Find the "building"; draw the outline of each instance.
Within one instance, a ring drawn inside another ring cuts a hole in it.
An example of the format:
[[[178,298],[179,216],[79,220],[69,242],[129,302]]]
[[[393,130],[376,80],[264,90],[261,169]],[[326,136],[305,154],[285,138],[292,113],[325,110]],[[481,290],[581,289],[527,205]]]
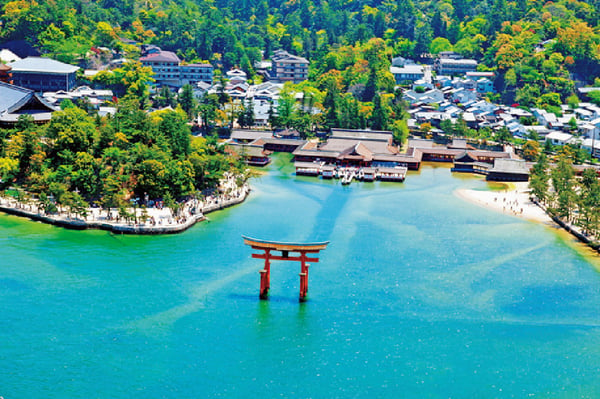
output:
[[[308,71],[309,61],[305,58],[292,55],[283,50],[277,50],[272,57],[272,65],[270,77],[273,80],[283,83],[289,81],[296,83],[300,83],[308,78]]]
[[[545,141],[550,141],[552,145],[556,145],[563,146],[567,144],[573,139],[573,135],[566,133],[558,131],[554,131],[545,136]]]
[[[154,74],[153,78],[154,78],[157,84],[179,87],[179,66],[180,60],[175,53],[167,51],[160,51],[156,52],[151,52],[139,59],[143,66],[151,68]]]
[[[252,166],[266,166],[270,161],[269,155],[272,153],[260,146],[255,145],[237,144],[229,143],[226,148],[226,151],[231,154],[239,156],[244,159],[245,163]]]
[[[33,118],[35,123],[46,123],[51,119],[51,115],[56,109],[46,102],[43,98],[39,96],[32,90],[0,82],[0,126],[11,127],[15,125],[21,115],[29,115]]]
[[[75,66],[47,58],[37,57],[28,57],[18,61],[8,64],[12,69],[13,81],[15,85],[23,87],[39,92],[64,90],[69,91],[76,87],[76,73],[80,68]]]
[[[435,69],[438,75],[463,75],[468,72],[472,72],[476,71],[477,67],[477,61],[470,59],[439,58],[435,63]]]
[[[146,55],[140,58],[143,66],[152,68],[154,75],[153,77],[158,85],[164,85],[179,88],[186,84],[195,84],[201,81],[212,85],[213,77],[213,68],[211,64],[181,64],[181,61],[175,53],[161,50],[154,45],[152,48],[148,49]]]
[[[494,160],[494,165],[488,172],[485,180],[496,181],[529,181],[529,168],[525,161],[516,159],[503,159],[499,158]]]
[[[477,80],[477,92],[481,94],[484,94],[489,92],[494,93],[495,91],[494,85],[492,81],[487,78],[483,77]]]
[[[213,65],[206,63],[200,64],[189,64],[179,65],[180,80],[179,83],[182,86],[186,84],[195,84],[199,82],[212,83],[213,79]]]
[[[425,75],[424,66],[420,65],[413,64],[409,65],[406,65],[402,67],[396,67],[394,66],[390,67],[390,71],[394,76],[396,84],[402,84],[411,83],[420,80],[424,79]]]
[[[110,90],[93,89],[87,86],[81,86],[69,92],[64,91],[48,92],[43,93],[43,96],[47,103],[54,105],[58,105],[63,101],[67,99],[73,101],[85,100],[92,106],[96,108],[103,104],[112,100],[113,98],[113,92]]]

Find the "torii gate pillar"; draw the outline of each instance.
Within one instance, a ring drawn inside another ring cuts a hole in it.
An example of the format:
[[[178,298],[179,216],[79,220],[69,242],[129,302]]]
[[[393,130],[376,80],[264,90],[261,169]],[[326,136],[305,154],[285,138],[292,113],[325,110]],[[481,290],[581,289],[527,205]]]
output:
[[[301,261],[299,298],[300,302],[305,302],[307,297],[308,288],[309,262],[317,262],[320,260],[315,257],[308,257],[307,254],[318,254],[320,250],[325,249],[329,242],[309,243],[287,243],[255,239],[243,236],[245,244],[250,245],[252,249],[264,251],[264,253],[252,254],[252,258],[264,259],[265,262],[264,269],[259,271],[261,275],[260,282],[260,290],[259,295],[260,299],[268,299],[270,284],[270,268],[272,260]],[[300,255],[290,256],[290,252],[296,252]],[[270,252],[279,251],[281,255],[275,255]]]

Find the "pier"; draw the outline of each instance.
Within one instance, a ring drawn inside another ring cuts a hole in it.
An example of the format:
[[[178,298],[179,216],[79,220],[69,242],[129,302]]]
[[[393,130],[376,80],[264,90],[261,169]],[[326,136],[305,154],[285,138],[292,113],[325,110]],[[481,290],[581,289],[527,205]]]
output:
[[[386,181],[401,182],[405,180],[408,168],[404,167],[347,167],[321,163],[313,162],[295,162],[296,175],[313,176],[320,176],[324,179],[340,179],[343,185],[350,185],[354,180],[368,182],[372,182],[376,180]]]

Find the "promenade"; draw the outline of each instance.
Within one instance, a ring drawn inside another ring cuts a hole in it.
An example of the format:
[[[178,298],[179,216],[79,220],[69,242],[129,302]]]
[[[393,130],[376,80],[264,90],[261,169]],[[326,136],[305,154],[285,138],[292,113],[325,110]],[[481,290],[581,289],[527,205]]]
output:
[[[179,210],[175,212],[171,209],[166,207],[128,208],[129,218],[124,218],[119,215],[119,210],[115,208],[107,209],[91,207],[87,209],[87,217],[80,217],[59,208],[59,213],[46,214],[38,202],[34,200],[27,203],[22,203],[11,197],[0,197],[0,211],[10,214],[66,228],[79,230],[90,229],[100,229],[123,234],[170,234],[182,232],[199,222],[205,220],[208,213],[242,203],[251,191],[247,182],[239,188],[236,183],[236,177],[229,175],[223,180],[215,194],[207,196],[202,199],[192,199],[182,204]]]

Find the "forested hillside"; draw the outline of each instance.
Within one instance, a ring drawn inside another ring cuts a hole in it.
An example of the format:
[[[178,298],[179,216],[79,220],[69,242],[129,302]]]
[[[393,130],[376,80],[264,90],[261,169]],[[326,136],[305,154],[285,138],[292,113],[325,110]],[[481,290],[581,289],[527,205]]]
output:
[[[129,50],[119,39],[128,38],[140,43],[154,43],[166,50],[175,51],[187,61],[206,60],[225,69],[238,65],[252,75],[254,62],[260,59],[262,50],[267,54],[280,47],[314,62],[313,77],[329,70],[343,68],[350,60],[344,59],[342,65],[330,54],[345,46],[355,46],[375,37],[384,40],[390,54],[416,58],[426,54],[452,49],[467,57],[474,57],[501,74],[499,88],[524,99],[547,92],[557,92],[564,96],[572,89],[568,74],[591,83],[599,72],[598,1],[583,2],[575,0],[543,1],[469,0],[437,1],[409,0],[368,1],[334,0],[330,1],[292,0],[285,2],[274,0],[230,0],[196,1],[74,0],[32,1],[0,1],[2,26],[0,40],[26,39],[47,53],[72,61],[87,51],[93,45]]]

